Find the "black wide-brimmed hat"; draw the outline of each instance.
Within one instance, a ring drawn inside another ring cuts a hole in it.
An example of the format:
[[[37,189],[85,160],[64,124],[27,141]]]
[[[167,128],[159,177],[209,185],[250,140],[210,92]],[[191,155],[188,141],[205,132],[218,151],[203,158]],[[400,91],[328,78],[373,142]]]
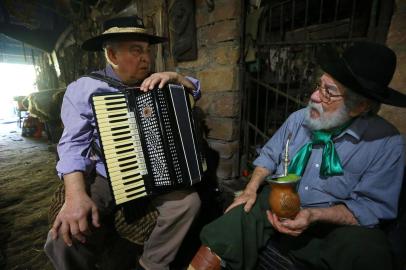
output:
[[[380,44],[369,42],[357,42],[348,48],[340,55],[335,50],[330,47],[326,47],[318,54],[317,58],[318,62],[323,70],[345,86],[354,91],[364,96],[385,104],[401,107],[406,107],[406,95],[403,94],[389,87],[388,86],[393,77],[396,66],[396,55],[392,50],[385,46]]]
[[[131,16],[129,17],[118,17],[110,19],[105,21],[103,25],[103,32],[99,35],[89,39],[85,41],[82,45],[82,49],[89,51],[99,51],[103,49],[103,43],[108,40],[119,40],[123,39],[128,40],[140,40],[149,42],[149,44],[163,43],[168,40],[164,37],[157,36],[149,33],[148,32],[143,23],[142,19],[137,16]]]

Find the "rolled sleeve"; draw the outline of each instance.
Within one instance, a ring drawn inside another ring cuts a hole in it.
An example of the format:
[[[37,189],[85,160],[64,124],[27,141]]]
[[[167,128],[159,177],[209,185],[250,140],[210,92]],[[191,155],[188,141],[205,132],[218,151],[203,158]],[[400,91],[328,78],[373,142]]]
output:
[[[201,90],[200,81],[192,77],[186,76],[185,78],[187,79],[194,85],[195,89],[194,91],[193,89],[192,95],[195,100],[196,100],[200,99],[201,95]]]
[[[287,120],[283,124],[275,133],[269,141],[265,145],[261,150],[259,156],[253,162],[254,166],[261,167],[268,169],[271,173],[275,172],[276,168],[280,161],[280,155],[283,151],[284,145],[289,135],[292,131],[294,125],[299,125],[301,121],[299,119],[303,112],[296,112],[291,114]]]
[[[273,156],[271,151],[269,147],[271,147],[272,146],[267,144],[262,148],[260,156],[254,160],[253,164],[257,167],[260,167],[268,169],[270,172],[274,172],[276,168],[276,164],[273,158]]]
[[[404,155],[405,147],[404,143],[400,135],[392,137],[388,141],[382,148],[377,151],[381,154],[374,159],[369,169],[365,172],[357,186],[355,187],[350,196],[350,199],[343,201],[357,219],[362,226],[371,227],[375,226],[382,220],[394,219],[397,215],[399,194],[401,189],[403,177],[405,157]]]
[[[64,125],[64,131],[57,147],[58,153],[60,159],[57,164],[56,168],[58,172],[59,177],[63,178],[63,175],[77,171],[81,171],[85,172],[89,170],[93,164],[92,160],[90,158],[90,147],[93,137],[93,128],[91,124],[92,114],[91,107],[88,100],[76,83],[72,83],[68,88],[64,97],[61,112],[61,118]]]

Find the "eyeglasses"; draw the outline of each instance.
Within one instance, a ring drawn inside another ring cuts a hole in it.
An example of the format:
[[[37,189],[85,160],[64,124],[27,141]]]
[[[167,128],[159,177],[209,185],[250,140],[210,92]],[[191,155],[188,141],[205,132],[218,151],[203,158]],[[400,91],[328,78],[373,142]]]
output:
[[[319,91],[321,101],[325,103],[329,103],[340,100],[341,99],[336,99],[344,96],[344,94],[332,94],[332,92],[336,92],[336,90],[331,90],[327,87],[323,86],[322,87],[320,83],[316,85],[314,89],[315,91]]]

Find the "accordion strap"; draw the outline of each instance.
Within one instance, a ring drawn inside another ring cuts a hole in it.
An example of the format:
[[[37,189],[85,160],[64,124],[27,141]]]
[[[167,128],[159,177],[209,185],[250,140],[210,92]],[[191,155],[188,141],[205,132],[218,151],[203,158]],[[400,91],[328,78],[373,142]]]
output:
[[[89,74],[88,74],[82,77],[89,77],[93,79],[105,82],[111,87],[118,89],[120,91],[130,87],[115,79],[99,73],[97,72],[93,72]]]

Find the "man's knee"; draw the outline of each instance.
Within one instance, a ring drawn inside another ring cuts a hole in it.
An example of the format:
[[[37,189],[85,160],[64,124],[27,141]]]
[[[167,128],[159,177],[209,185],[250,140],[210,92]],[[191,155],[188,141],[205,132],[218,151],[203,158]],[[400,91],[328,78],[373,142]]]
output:
[[[65,244],[62,238],[58,237],[57,239],[53,239],[51,235],[51,232],[49,232],[47,238],[44,248],[45,253],[50,260],[56,269],[66,269],[61,266],[63,266],[63,262],[62,258],[64,257],[63,254],[65,254],[65,248],[66,250]]]
[[[201,203],[200,197],[199,196],[197,192],[190,193],[187,197],[185,204],[187,205],[187,209],[188,215],[192,217],[197,215],[200,209]]]
[[[47,240],[46,241],[44,246],[44,250],[47,256],[51,258],[52,258],[55,253],[56,246],[58,245],[57,240],[58,242],[58,239],[54,240],[53,238],[52,240],[51,232],[48,232]]]
[[[187,192],[187,193],[180,195],[181,196],[176,204],[175,204],[170,207],[175,207],[176,205],[176,209],[175,212],[176,212],[178,216],[182,216],[186,219],[193,219],[198,213],[200,209],[201,203],[200,198],[197,192],[190,192],[192,193]]]

